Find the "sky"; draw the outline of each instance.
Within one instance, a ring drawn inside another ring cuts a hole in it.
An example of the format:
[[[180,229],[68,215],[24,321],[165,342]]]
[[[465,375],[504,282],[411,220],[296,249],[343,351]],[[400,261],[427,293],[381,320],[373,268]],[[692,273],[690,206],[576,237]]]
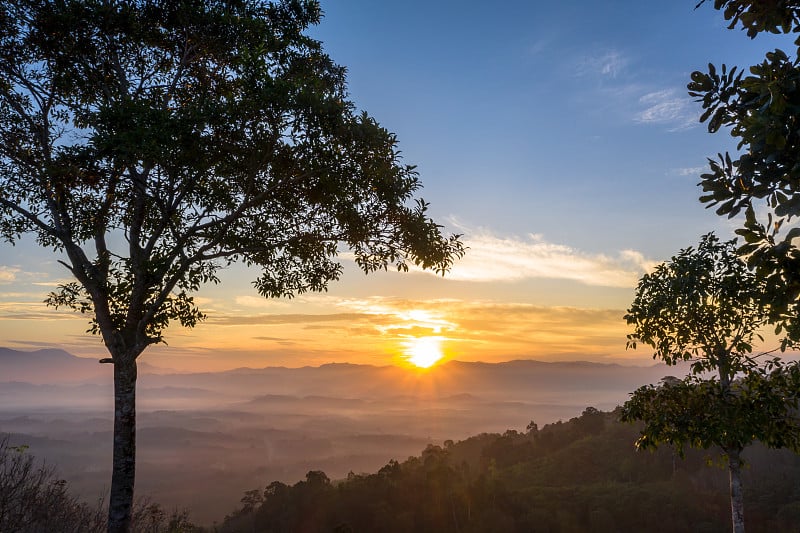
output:
[[[237,265],[224,272],[221,285],[202,288],[196,299],[209,318],[192,331],[173,326],[166,333],[167,344],[152,347],[139,359],[155,366],[183,371],[272,366],[295,367],[328,363],[405,364],[409,358],[496,362],[515,359],[578,360],[641,365],[653,363],[648,349],[625,350],[627,327],[623,319],[640,275],[712,231],[731,239],[736,222],[722,219],[699,203],[698,181],[708,157],[735,148],[728,133],[709,134],[698,121],[700,107],[685,91],[691,72],[709,64],[752,65],[768,51],[792,42],[781,35],[750,39],[740,30],[728,30],[722,16],[708,4],[695,9],[696,0],[639,3],[632,0],[533,2],[420,1],[322,0],[324,19],[310,31],[337,63],[347,67],[351,100],[397,135],[404,163],[417,165],[432,216],[449,232],[462,234],[468,253],[445,278],[424,272],[361,274],[344,253],[345,275],[325,293],[302,295],[291,300],[265,300],[250,284],[257,274]],[[101,340],[88,334],[86,317],[45,307],[41,300],[66,274],[52,253],[25,240],[14,247],[0,246],[0,346],[29,349],[57,346],[83,357],[105,357]]]

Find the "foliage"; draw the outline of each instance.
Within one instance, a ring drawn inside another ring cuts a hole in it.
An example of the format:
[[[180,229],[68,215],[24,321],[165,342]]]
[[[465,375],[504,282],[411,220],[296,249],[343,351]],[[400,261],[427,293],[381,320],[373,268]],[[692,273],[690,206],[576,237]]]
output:
[[[180,511],[176,509],[168,513],[160,504],[153,502],[147,498],[136,500],[132,513],[131,533],[202,533],[203,529],[193,524],[189,519],[189,513],[185,510]]]
[[[751,353],[755,339],[763,340],[758,331],[767,321],[767,303],[763,300],[764,283],[752,273],[737,256],[735,241],[721,242],[713,233],[703,236],[697,248],[687,248],[640,279],[634,300],[624,318],[635,330],[628,336],[628,347],[636,348],[641,342],[655,348],[653,358],[662,360],[670,366],[682,361],[690,361],[693,374],[720,370],[729,380],[737,373],[751,368],[755,362],[746,356]]]
[[[302,32],[321,18],[317,2],[112,2],[93,0],[52,3],[28,0],[3,4],[0,21],[0,235],[11,242],[31,232],[41,244],[66,254],[64,264],[77,279],[50,296],[49,303],[93,315],[93,329],[112,347],[115,333],[130,337],[130,344],[146,345],[162,341],[163,330],[173,321],[192,327],[203,317],[190,296],[203,283],[216,282],[218,269],[239,260],[262,269],[255,288],[266,296],[289,296],[309,290],[322,290],[341,273],[336,257],[341,243],[353,250],[357,264],[366,272],[393,266],[404,271],[410,263],[444,272],[463,248],[455,237],[445,238],[426,214],[427,204],[413,195],[421,187],[414,167],[400,164],[396,138],[346,99],[345,71],[325,54],[320,44]]]
[[[393,460],[373,474],[350,474],[347,478],[313,488],[306,479],[293,485],[272,481],[265,490],[246,492],[241,509],[231,513],[219,527],[221,533],[240,531],[288,532],[293,531],[479,532],[488,531],[655,531],[723,531],[728,519],[723,489],[727,481],[720,470],[707,468],[704,453],[687,449],[686,459],[678,463],[666,448],[650,454],[636,453],[629,445],[639,428],[617,422],[618,413],[604,413],[589,407],[583,414],[568,421],[545,425],[535,434],[514,431],[478,435],[442,448],[431,444],[420,455],[401,462]],[[795,481],[800,472],[800,456],[753,445],[747,453],[754,468],[744,472],[753,504],[750,512],[752,531],[789,532],[797,525],[792,520],[800,503]]]
[[[787,368],[779,367],[769,371],[764,367],[753,368],[726,388],[718,379],[703,380],[695,376],[667,382],[659,386],[649,385],[638,388],[623,407],[621,417],[623,421],[645,421],[645,426],[635,446],[640,449],[653,449],[662,443],[672,444],[682,458],[685,454],[685,446],[707,449],[713,446],[721,446],[723,451],[740,450],[756,441],[775,447],[800,448],[800,431],[796,414],[798,405],[796,366]]]
[[[700,121],[707,122],[709,132],[714,133],[726,126],[738,143],[739,155],[721,154],[709,160],[710,170],[701,176],[701,185],[704,192],[700,199],[719,214],[731,218],[744,213],[744,218],[737,232],[746,240],[740,251],[766,282],[772,299],[771,320],[776,323],[780,333],[786,327],[792,341],[800,338],[800,255],[795,240],[800,234],[795,218],[800,212],[800,130],[796,127],[800,117],[800,36],[788,53],[779,49],[766,53],[764,62],[746,69],[709,64],[707,72],[693,71],[688,93],[701,102],[704,110]],[[722,11],[731,29],[740,25],[751,39],[764,32],[789,34],[800,32],[800,5],[796,1],[778,2],[762,2],[755,0],[714,0],[714,7]],[[756,216],[766,210],[766,217]]]

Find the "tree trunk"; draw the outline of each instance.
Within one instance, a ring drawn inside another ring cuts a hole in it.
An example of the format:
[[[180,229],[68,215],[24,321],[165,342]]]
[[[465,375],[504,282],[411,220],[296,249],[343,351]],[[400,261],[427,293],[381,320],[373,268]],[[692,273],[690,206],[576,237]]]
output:
[[[744,516],[744,504],[741,474],[741,468],[740,449],[728,450],[730,481],[730,494],[732,518],[732,527],[733,533],[745,533]]]
[[[135,358],[115,357],[114,372],[114,394],[115,402],[114,415],[113,466],[108,515],[108,533],[126,533],[130,532],[135,478],[135,465],[136,445],[135,441],[136,421],[135,401],[137,370]]]

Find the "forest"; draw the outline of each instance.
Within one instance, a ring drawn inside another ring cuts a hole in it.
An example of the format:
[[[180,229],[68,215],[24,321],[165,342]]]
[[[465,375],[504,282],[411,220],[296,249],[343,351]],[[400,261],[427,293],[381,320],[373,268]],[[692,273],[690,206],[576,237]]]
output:
[[[727,476],[716,450],[689,450],[683,461],[667,446],[654,452],[636,451],[632,445],[639,433],[638,426],[619,422],[619,411],[603,412],[589,406],[579,417],[539,427],[533,421],[524,432],[509,430],[502,434],[480,434],[458,442],[445,441],[442,446],[430,445],[418,456],[388,463],[376,473],[350,473],[345,480],[332,480],[322,471],[309,471],[305,480],[290,486],[276,481],[244,494],[241,507],[227,517],[216,530],[222,533],[327,531],[448,532],[519,531],[555,532],[590,531],[715,532],[730,529],[730,509],[727,493]],[[800,520],[800,489],[796,482],[800,473],[800,457],[790,452],[754,446],[745,451],[746,516],[749,531],[794,532]]]

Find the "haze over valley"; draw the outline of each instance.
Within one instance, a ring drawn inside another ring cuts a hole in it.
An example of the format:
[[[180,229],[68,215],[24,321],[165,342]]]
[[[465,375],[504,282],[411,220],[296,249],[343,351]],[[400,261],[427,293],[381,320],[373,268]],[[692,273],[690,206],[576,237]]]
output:
[[[540,425],[577,416],[588,406],[609,411],[626,400],[628,393],[642,384],[656,382],[666,375],[679,375],[679,369],[656,365],[641,367],[580,362],[558,363],[521,360],[493,364],[450,361],[425,371],[389,366],[331,364],[318,367],[242,369],[213,373],[167,373],[152,365],[141,364],[138,394],[138,467],[137,494],[149,496],[167,507],[188,508],[195,522],[208,524],[220,520],[237,505],[243,491],[262,487],[274,479],[293,484],[311,470],[323,470],[334,480],[351,472],[374,472],[392,459],[401,460],[420,453],[428,444],[461,439],[483,432],[503,432],[509,429],[523,430],[532,419]],[[59,350],[24,352],[4,348],[0,350],[0,433],[10,433],[13,445],[28,444],[30,453],[54,465],[80,496],[90,501],[104,494],[110,477],[113,399],[109,366]]]

